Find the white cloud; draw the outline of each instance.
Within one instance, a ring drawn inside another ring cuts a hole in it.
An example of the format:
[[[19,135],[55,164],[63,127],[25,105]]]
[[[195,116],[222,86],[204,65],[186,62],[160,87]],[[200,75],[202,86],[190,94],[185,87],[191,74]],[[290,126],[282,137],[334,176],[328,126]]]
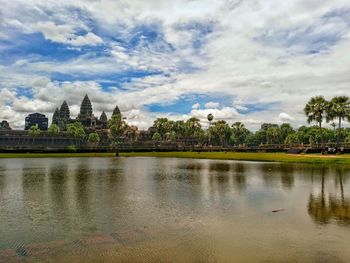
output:
[[[192,105],[192,109],[199,109],[200,107],[200,103],[196,102],[198,103],[196,103]]]
[[[93,45],[97,45],[103,43],[103,40],[98,36],[91,32],[89,32],[84,35],[75,35],[75,28],[71,25],[57,25],[50,21],[47,22],[41,22],[34,26],[33,28],[43,33],[45,38],[54,42],[69,44],[74,46]]]
[[[221,103],[215,102],[209,102],[205,104],[205,107],[209,109],[214,109],[219,108],[220,104]]]
[[[98,36],[91,32],[88,32],[88,33],[82,36],[83,35],[76,36],[75,38],[71,39],[69,43],[75,46],[90,45],[95,45],[102,44],[103,42],[103,40]]]
[[[282,122],[289,122],[294,120],[294,118],[288,114],[286,113],[280,113],[278,118],[280,118],[278,119]]]
[[[0,64],[0,106],[0,118],[10,117],[15,127],[20,127],[27,111],[38,110],[51,114],[51,109],[67,98],[72,106],[72,112],[76,115],[82,96],[86,93],[90,94],[96,114],[105,109],[110,112],[118,102],[130,121],[143,127],[151,125],[153,118],[167,114],[150,113],[144,108],[147,104],[173,102],[186,95],[199,94],[210,96],[217,95],[232,99],[233,105],[207,104],[216,119],[221,118],[231,121],[238,119],[246,123],[248,127],[255,129],[263,122],[275,122],[290,121],[295,127],[306,122],[302,108],[311,96],[322,94],[328,98],[342,94],[348,95],[350,80],[350,57],[344,55],[350,52],[350,32],[347,18],[350,6],[348,0],[322,1],[313,0],[305,1],[294,0],[290,1],[267,0],[259,2],[251,0],[243,1],[210,0],[118,1],[107,0],[95,1],[82,1],[0,0],[1,12],[0,39],[10,39],[10,43],[21,44],[20,33],[28,34],[40,31],[47,40],[68,45],[67,49],[98,45],[103,43],[106,50],[99,55],[91,51],[79,56],[61,61],[36,54],[21,55]],[[142,34],[142,25],[159,32],[160,38],[149,42],[146,35],[136,46],[127,47],[137,34]],[[141,77],[132,77],[126,82],[115,83],[109,76],[121,76],[129,71],[143,72],[148,71],[162,73]],[[208,110],[194,105],[193,110],[184,115],[168,115],[175,118],[197,116],[205,123]],[[320,36],[315,43],[321,42],[325,47],[320,53],[306,53],[314,46],[303,38],[304,32],[309,32],[311,39]],[[17,86],[33,89],[33,98],[27,99],[16,94]],[[92,79],[92,81],[55,81],[50,77],[57,74],[69,75],[76,80]],[[110,84],[108,94],[102,91],[99,81]],[[9,54],[10,45],[0,45],[0,53]],[[340,39],[332,39],[331,32],[336,32]],[[261,41],[262,36],[266,36],[270,42]],[[328,20],[324,18],[326,14],[333,16]],[[200,35],[201,30],[209,32]],[[278,37],[285,34],[284,40]]]

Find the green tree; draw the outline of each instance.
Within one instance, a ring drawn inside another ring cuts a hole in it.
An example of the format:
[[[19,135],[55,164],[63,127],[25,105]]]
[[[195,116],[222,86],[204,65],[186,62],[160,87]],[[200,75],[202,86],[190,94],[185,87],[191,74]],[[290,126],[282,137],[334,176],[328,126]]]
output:
[[[173,129],[176,135],[176,137],[184,137],[186,133],[186,126],[184,121],[180,120],[179,121],[175,121],[173,127]]]
[[[85,137],[85,132],[83,127],[81,123],[79,122],[73,122],[75,123],[71,123],[66,126],[66,130],[69,135],[75,138],[75,143],[76,145],[80,145],[80,143]]]
[[[269,143],[269,139],[268,137],[267,130],[270,128],[278,128],[280,127],[276,124],[270,123],[263,123],[261,126],[260,130],[256,133],[256,135],[259,141],[259,144],[264,144]]]
[[[270,144],[279,144],[280,142],[280,131],[279,127],[269,127],[266,132],[267,142]]]
[[[165,139],[165,134],[169,132],[173,129],[174,123],[173,121],[170,121],[166,118],[159,118],[155,120],[153,125],[156,129],[156,131],[160,134],[161,138],[161,139]]]
[[[88,137],[88,143],[92,145],[97,146],[99,144],[100,140],[100,136],[97,133],[93,132],[95,133],[90,133]]]
[[[37,124],[32,126],[31,126],[28,131],[28,134],[33,137],[37,137],[40,136],[41,132]]]
[[[304,112],[307,117],[307,121],[308,123],[315,122],[318,124],[322,144],[324,145],[324,140],[322,130],[322,123],[324,119],[326,114],[326,110],[329,108],[329,104],[325,99],[323,96],[317,96],[311,98],[306,105],[304,109]]]
[[[203,133],[199,118],[192,117],[185,122],[186,131],[186,135],[189,136],[198,136]]]
[[[295,133],[294,129],[293,129],[289,123],[284,123],[280,125],[280,129],[281,143],[284,143],[287,137],[291,134]]]
[[[339,96],[333,98],[328,105],[327,110],[327,121],[329,121],[337,119],[338,121],[337,145],[338,147],[339,143],[341,134],[341,128],[342,120],[346,119],[346,120],[350,121],[350,101],[349,97],[345,96]]]
[[[155,132],[152,137],[152,140],[157,141],[161,140],[161,135],[157,132]]]
[[[126,129],[127,129],[127,125],[125,122],[122,118],[121,114],[116,114],[115,116],[114,114],[108,122],[108,126],[110,134],[113,140],[118,143],[118,141],[123,134]]]
[[[176,139],[176,135],[175,131],[170,131],[172,132],[167,132],[166,135],[166,139],[170,141],[175,141]]]
[[[232,127],[232,134],[231,139],[232,143],[237,144],[242,144],[244,143],[246,138],[249,133],[249,130],[245,128],[244,124],[240,122],[237,122],[233,123],[231,127]]]
[[[52,123],[48,130],[48,132],[51,136],[55,136],[59,134],[60,130],[58,125],[53,123],[53,125]]]
[[[220,121],[215,122],[209,127],[208,132],[209,137],[210,141],[211,142],[217,145],[226,146],[227,146],[230,140],[232,133],[232,131],[228,124],[224,120],[220,120]]]
[[[300,144],[301,142],[299,137],[299,133],[297,132],[293,133],[290,133],[289,136],[288,134],[284,141],[285,144]]]
[[[245,141],[244,141],[247,146],[258,146],[261,142],[260,143],[260,138],[259,131],[258,131],[254,133],[250,133],[246,136]]]

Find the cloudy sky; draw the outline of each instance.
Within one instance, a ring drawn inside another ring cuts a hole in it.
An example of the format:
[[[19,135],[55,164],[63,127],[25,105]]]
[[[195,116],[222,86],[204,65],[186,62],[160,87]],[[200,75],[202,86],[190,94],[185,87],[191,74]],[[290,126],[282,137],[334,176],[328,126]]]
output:
[[[150,126],[156,117],[187,118],[194,115],[204,122],[208,113],[212,113],[216,119],[223,119],[229,122],[242,121],[251,129],[256,129],[263,122],[291,122],[295,128],[304,123],[303,108],[310,96],[323,94],[327,99],[337,95],[350,94],[350,0],[263,0],[88,0],[82,1],[60,0],[0,0],[0,120],[7,119],[13,128],[23,128],[24,118],[28,113],[41,112],[51,117],[54,109],[67,99],[73,117],[77,115],[84,94],[89,93],[95,115],[99,116],[104,109],[109,117],[117,103],[129,123],[144,128]]]

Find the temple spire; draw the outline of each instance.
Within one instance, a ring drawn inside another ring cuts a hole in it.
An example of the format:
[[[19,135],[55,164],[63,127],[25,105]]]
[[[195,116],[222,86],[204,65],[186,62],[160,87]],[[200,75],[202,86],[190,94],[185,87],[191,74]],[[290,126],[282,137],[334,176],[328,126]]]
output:
[[[120,115],[121,113],[118,106],[117,104],[113,112],[112,116],[116,115]]]
[[[70,116],[70,111],[68,105],[66,101],[64,101],[61,106],[60,109],[60,119],[63,120],[69,120]]]
[[[60,116],[60,112],[58,108],[56,108],[52,118],[52,124],[54,124],[58,125]]]
[[[84,98],[81,104],[80,111],[80,115],[85,116],[92,116],[92,105],[90,100],[87,94],[84,97]]]
[[[107,122],[107,116],[105,112],[103,111],[100,117],[100,121],[103,122]]]

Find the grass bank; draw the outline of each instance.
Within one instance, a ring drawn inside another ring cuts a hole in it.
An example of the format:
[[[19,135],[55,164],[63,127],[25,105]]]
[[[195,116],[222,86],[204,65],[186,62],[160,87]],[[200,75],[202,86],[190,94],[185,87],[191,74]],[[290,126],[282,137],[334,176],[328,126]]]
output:
[[[203,152],[199,153],[195,152],[135,152],[131,153],[120,153],[120,156],[125,157],[161,157],[184,158],[209,159],[232,160],[258,161],[271,162],[307,163],[334,164],[350,164],[350,154],[341,155],[335,156],[331,155],[323,156],[319,154],[302,154],[298,155],[294,154],[278,153],[249,153],[243,152]],[[0,158],[60,158],[83,157],[115,157],[115,153],[0,153]]]
[[[301,154],[271,153],[258,153],[236,152],[203,152],[199,153],[195,152],[148,152],[140,153],[137,152],[133,153],[124,153],[120,156],[131,157],[141,156],[144,157],[166,157],[185,158],[208,159],[233,160],[257,161],[272,162],[307,163],[318,163],[323,164],[327,163],[332,164],[350,164],[350,154],[334,156],[330,155],[324,156],[320,154]]]

